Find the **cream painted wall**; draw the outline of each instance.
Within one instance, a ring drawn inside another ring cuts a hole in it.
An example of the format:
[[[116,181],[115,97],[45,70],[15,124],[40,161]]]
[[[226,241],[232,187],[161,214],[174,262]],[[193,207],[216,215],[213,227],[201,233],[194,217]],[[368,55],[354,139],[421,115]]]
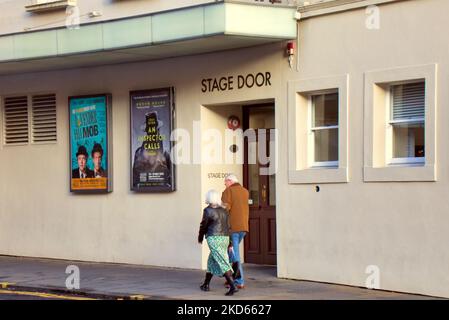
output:
[[[23,92],[56,92],[58,101],[58,143],[53,145],[1,146],[0,162],[5,165],[0,172],[2,186],[5,190],[1,197],[1,213],[0,252],[4,254],[75,259],[79,260],[121,262],[167,266],[199,267],[200,251],[195,250],[197,225],[197,213],[200,208],[200,167],[180,165],[177,172],[178,178],[177,192],[170,194],[134,194],[129,191],[129,91],[135,89],[154,88],[172,85],[179,89],[176,98],[183,102],[179,104],[177,126],[190,128],[193,119],[199,119],[199,108],[186,109],[184,105],[196,105],[194,95],[186,96],[192,85],[187,77],[194,69],[187,66],[184,75],[177,73],[176,80],[171,76],[175,68],[182,68],[184,63],[171,61],[170,66],[165,63],[81,69],[69,71],[23,75],[15,77],[2,77],[1,94]],[[69,193],[69,165],[67,97],[72,95],[109,92],[113,94],[113,132],[114,192],[106,195],[74,195]],[[157,77],[148,77],[158,73]]]
[[[284,56],[284,44],[152,62],[0,77],[0,94],[56,91],[58,98],[58,144],[45,146],[0,147],[0,253],[17,255],[200,268],[204,257],[196,241],[205,188],[204,173],[200,165],[182,165],[178,167],[177,192],[165,195],[132,194],[129,190],[129,118],[128,91],[172,85],[177,89],[177,127],[191,128],[193,120],[202,120],[205,105],[225,105],[263,99],[275,99],[276,126],[279,130],[279,170],[276,177],[277,203],[278,275],[282,277],[364,286],[367,277],[366,266],[377,265],[380,269],[380,288],[384,289],[449,297],[449,253],[445,248],[449,240],[449,203],[447,199],[449,180],[449,149],[446,144],[449,95],[449,49],[445,31],[449,26],[446,16],[449,6],[447,0],[411,0],[380,6],[381,30],[365,29],[365,11],[361,9],[337,14],[317,17],[300,22],[298,66],[291,71]],[[385,183],[368,183],[363,181],[364,147],[364,73],[371,70],[438,63],[437,182]],[[315,192],[315,184],[288,184],[288,154],[292,151],[287,132],[287,82],[293,80],[344,75],[349,73],[349,183],[323,184],[319,193]],[[68,158],[67,95],[112,92],[114,104],[114,192],[108,195],[96,196],[73,196],[68,191]],[[201,93],[201,79],[267,71],[272,72],[272,87],[205,93]]]
[[[193,121],[203,121],[202,105],[231,104],[259,99],[271,99],[278,95],[279,73],[279,61],[283,56],[283,47],[279,45],[270,45],[251,49],[141,63],[86,68],[0,77],[0,96],[19,93],[52,92],[57,93],[58,142],[52,145],[0,146],[0,254],[107,262],[114,262],[188,268],[202,268],[202,249],[197,243],[197,234],[204,201],[204,191],[210,186],[203,181],[206,166],[183,164],[177,166],[177,191],[170,194],[135,194],[129,191],[129,91],[134,90],[172,86],[176,87],[176,127],[192,131]],[[110,92],[113,96],[113,134],[114,192],[106,195],[74,195],[69,192],[69,162],[67,96]],[[267,87],[208,93],[201,92],[201,82],[202,78],[245,75],[259,72],[272,72],[271,86]],[[217,123],[222,126],[221,120],[217,113]],[[216,189],[223,183],[217,182]]]
[[[209,164],[203,163],[201,167],[202,195],[203,204],[206,192],[213,189],[221,193],[225,189],[223,176],[232,173],[236,175],[243,182],[243,164],[239,164],[238,161],[229,150],[229,145],[225,139],[225,129],[227,129],[227,121],[229,116],[234,115],[242,119],[242,109],[241,105],[221,105],[219,106],[210,106],[201,108],[201,126],[203,135],[202,138],[202,153],[205,157],[205,150],[209,144],[211,147],[212,135],[207,138],[206,130],[217,130],[223,138],[221,141],[221,148],[217,148],[219,153],[221,152],[222,157],[227,157],[234,160],[230,163],[217,163],[213,162]],[[203,255],[202,266],[205,270],[207,266],[207,260],[209,252],[206,242],[203,242]],[[235,138],[233,142],[237,142]],[[243,152],[243,147],[240,151]]]
[[[449,240],[449,204],[447,200],[449,172],[448,166],[449,150],[447,144],[449,111],[446,107],[449,101],[448,83],[449,75],[449,48],[445,33],[449,26],[446,13],[449,9],[449,2],[444,0],[413,0],[380,6],[380,30],[369,30],[365,27],[366,13],[363,9],[304,20],[299,24],[299,72],[288,71],[284,73],[281,92],[286,92],[286,81],[296,78],[304,79],[349,74],[349,183],[321,185],[321,191],[317,194],[314,184],[288,184],[286,171],[288,158],[280,156],[281,172],[278,176],[278,208],[277,212],[278,248],[278,275],[282,277],[365,286],[367,265],[377,265],[380,269],[380,288],[384,289],[449,297],[449,277],[447,273],[449,262],[449,253],[445,248]],[[438,63],[437,166],[438,182],[382,183],[363,183],[364,127],[364,72],[373,70]],[[278,108],[276,123],[283,138],[287,134],[285,109]],[[292,152],[285,140],[280,138],[280,155]],[[286,103],[286,96],[282,94],[278,101],[281,105]]]

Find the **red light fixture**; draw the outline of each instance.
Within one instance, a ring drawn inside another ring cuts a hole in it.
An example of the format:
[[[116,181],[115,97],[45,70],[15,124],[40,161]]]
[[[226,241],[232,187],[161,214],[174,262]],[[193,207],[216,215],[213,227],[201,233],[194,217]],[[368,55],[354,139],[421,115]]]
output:
[[[294,42],[288,42],[286,52],[288,56],[288,60],[290,68],[293,68],[293,58],[295,49],[295,45]]]
[[[287,55],[289,56],[294,55],[294,48],[295,50],[294,42],[288,42],[287,45]]]

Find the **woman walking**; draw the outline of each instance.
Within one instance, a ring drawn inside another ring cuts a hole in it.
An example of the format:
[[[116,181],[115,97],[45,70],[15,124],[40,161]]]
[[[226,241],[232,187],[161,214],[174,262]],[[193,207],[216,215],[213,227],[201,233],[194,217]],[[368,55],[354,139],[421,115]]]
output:
[[[206,195],[206,204],[208,205],[203,212],[203,217],[199,229],[198,242],[202,243],[205,235],[210,251],[207,266],[206,276],[204,282],[200,287],[202,291],[209,291],[209,285],[213,275],[225,277],[230,287],[229,291],[225,294],[228,296],[232,295],[238,291],[232,278],[232,268],[229,262],[229,259],[227,251],[229,242],[229,234],[230,230],[228,211],[222,207],[221,198],[220,194],[214,190],[210,190]]]

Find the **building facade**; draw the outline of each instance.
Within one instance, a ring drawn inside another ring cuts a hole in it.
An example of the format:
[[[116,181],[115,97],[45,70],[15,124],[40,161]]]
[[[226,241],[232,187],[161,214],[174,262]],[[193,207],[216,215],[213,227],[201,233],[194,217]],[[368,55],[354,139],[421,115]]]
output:
[[[125,263],[199,269],[205,266],[208,251],[195,241],[207,189],[223,190],[226,173],[235,173],[251,192],[251,230],[245,241],[245,262],[277,265],[278,277],[326,282],[438,296],[449,297],[449,280],[445,270],[449,257],[443,245],[449,237],[446,227],[449,204],[445,197],[449,184],[448,149],[445,145],[448,94],[444,89],[448,80],[449,48],[444,38],[449,22],[444,18],[449,6],[446,0],[375,0],[283,1],[117,1],[106,4],[99,0],[57,1],[0,1],[0,95],[1,99],[0,136],[0,254],[102,262]],[[170,192],[136,192],[132,187],[133,155],[133,93],[170,87],[171,121],[176,132],[169,143],[177,160],[172,172],[174,187]],[[104,95],[108,97],[108,170],[111,192],[89,194],[74,192],[71,173],[74,161],[72,121],[71,99]],[[249,129],[247,143],[239,143],[238,135],[226,140],[226,134],[238,132]],[[267,157],[251,163],[250,158],[261,153]],[[293,57],[286,51],[293,44]]]

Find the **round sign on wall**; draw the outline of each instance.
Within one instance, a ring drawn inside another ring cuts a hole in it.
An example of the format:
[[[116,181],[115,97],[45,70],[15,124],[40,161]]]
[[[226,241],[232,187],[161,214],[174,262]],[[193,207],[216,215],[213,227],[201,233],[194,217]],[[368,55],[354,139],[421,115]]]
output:
[[[233,115],[228,118],[228,128],[234,130],[240,128],[241,123],[240,119],[236,116]]]

